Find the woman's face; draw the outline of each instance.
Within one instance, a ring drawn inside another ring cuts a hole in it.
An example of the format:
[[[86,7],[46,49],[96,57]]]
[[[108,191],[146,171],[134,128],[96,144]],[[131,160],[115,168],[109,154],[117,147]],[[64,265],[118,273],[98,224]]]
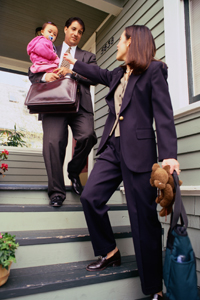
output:
[[[130,43],[131,43],[131,39],[128,39],[127,41],[125,34],[125,30],[121,35],[119,42],[117,46],[117,51],[118,49],[116,59],[119,61],[125,61],[126,59],[126,55],[128,51]]]

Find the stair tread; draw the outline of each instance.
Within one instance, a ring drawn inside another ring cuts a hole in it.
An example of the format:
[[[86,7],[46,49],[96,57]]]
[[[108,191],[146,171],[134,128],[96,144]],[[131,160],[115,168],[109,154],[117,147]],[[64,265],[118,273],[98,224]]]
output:
[[[122,258],[122,265],[119,267],[110,267],[100,272],[88,272],[86,269],[87,264],[92,261],[85,261],[55,265],[36,267],[17,269],[11,270],[10,276],[6,284],[0,288],[0,299],[6,299],[18,297],[27,295],[40,293],[81,286],[93,284],[134,277],[138,276],[137,264],[136,263],[135,256],[127,256]]]
[[[60,207],[52,207],[48,205],[38,204],[25,204],[27,205],[19,204],[0,204],[0,211],[3,212],[50,212],[55,211],[59,212],[68,211],[83,211],[81,203],[75,203],[71,204],[64,204]],[[109,206],[110,210],[127,210],[127,205],[125,204],[111,204],[107,206]]]
[[[48,185],[34,184],[10,184],[0,183],[0,191],[47,191],[48,189]],[[72,185],[66,185],[65,188],[66,191],[72,191]],[[118,186],[117,190],[121,189]]]
[[[0,186],[0,190],[5,191],[23,191],[21,190],[30,191],[47,191],[48,189],[48,185],[30,184],[2,184],[1,182]],[[67,191],[71,191],[72,189],[72,187],[70,186],[65,186],[65,190]]]
[[[24,231],[16,231],[8,232],[11,234],[16,236],[16,241],[21,245],[19,246],[32,245],[40,244],[61,243],[71,242],[84,241],[90,241],[90,236],[87,228],[72,228],[70,229],[66,229],[46,230]],[[121,238],[132,237],[131,232],[131,227],[129,226],[113,226],[113,230],[114,234],[117,239]]]

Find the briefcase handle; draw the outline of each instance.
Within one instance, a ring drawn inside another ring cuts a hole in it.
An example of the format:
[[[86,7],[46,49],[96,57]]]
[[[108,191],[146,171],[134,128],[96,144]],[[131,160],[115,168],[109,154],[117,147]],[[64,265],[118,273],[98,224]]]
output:
[[[177,224],[180,217],[181,220],[181,224],[182,226],[184,225],[187,230],[188,224],[188,220],[186,212],[182,201],[180,188],[179,184],[179,180],[178,175],[176,171],[174,171],[173,174],[175,189],[176,193],[175,198],[174,208],[173,212],[171,216],[171,224],[170,226],[172,231]]]

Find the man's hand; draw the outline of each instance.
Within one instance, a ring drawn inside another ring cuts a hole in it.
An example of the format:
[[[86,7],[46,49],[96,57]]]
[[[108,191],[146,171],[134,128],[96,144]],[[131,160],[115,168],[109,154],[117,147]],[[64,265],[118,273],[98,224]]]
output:
[[[73,58],[70,53],[65,53],[63,57],[65,60],[69,62],[69,63],[74,65],[77,60],[78,59]]]
[[[55,73],[46,73],[45,77],[45,81],[47,82],[51,82],[56,80],[60,78],[59,75],[58,75]]]
[[[165,165],[169,165],[170,167],[170,174],[172,174],[175,169],[178,175],[179,175],[181,171],[179,169],[179,162],[175,159],[164,159],[162,163],[162,167],[167,166]]]
[[[72,75],[72,70],[65,67],[61,67],[59,68],[58,68],[54,70],[53,69],[53,73],[55,73],[60,77],[64,77],[66,74],[71,73]]]

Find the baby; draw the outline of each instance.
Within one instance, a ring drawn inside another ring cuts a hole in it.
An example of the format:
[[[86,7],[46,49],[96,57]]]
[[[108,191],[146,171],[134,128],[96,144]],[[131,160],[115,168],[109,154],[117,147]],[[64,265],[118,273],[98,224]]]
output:
[[[34,73],[43,72],[47,73],[51,72],[58,67],[59,63],[59,59],[56,53],[56,49],[53,43],[56,39],[58,35],[58,30],[57,26],[53,23],[52,22],[48,22],[43,24],[41,32],[42,36],[38,36],[31,40],[27,47],[27,52],[33,64],[30,68],[31,72]]]

